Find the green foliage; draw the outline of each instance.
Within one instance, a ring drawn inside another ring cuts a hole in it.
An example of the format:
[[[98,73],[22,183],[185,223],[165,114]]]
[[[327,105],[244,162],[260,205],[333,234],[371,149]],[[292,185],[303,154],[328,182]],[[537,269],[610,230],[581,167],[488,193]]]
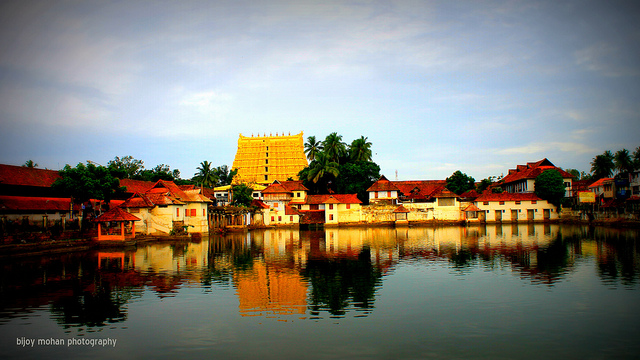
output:
[[[349,149],[349,157],[351,161],[358,162],[364,162],[372,160],[371,142],[367,142],[368,137],[361,136],[361,138],[354,140],[351,145]]]
[[[218,179],[217,185],[215,186],[223,186],[231,184],[234,176],[237,174],[238,170],[239,169],[235,169],[230,171],[228,166],[226,165],[216,167],[213,171],[213,172]]]
[[[33,160],[28,160],[22,165],[23,167],[32,168],[37,168],[38,166],[38,164],[33,162]]]
[[[614,157],[614,161],[616,169],[617,169],[619,174],[624,176],[628,176],[628,174],[634,170],[634,162],[628,150],[626,149],[621,149],[616,152]]]
[[[304,145],[304,151],[306,155],[308,160],[311,161],[315,160],[315,156],[320,152],[323,150],[322,144],[320,141],[316,140],[316,136],[308,136],[307,141]]]
[[[136,178],[138,180],[150,181],[155,182],[159,180],[172,181],[176,181],[180,179],[180,171],[175,168],[172,172],[169,166],[164,164],[160,164],[151,170],[144,170],[140,171]]]
[[[327,161],[331,162],[335,162],[339,164],[341,160],[347,153],[346,144],[342,140],[342,136],[337,134],[335,131],[326,137],[322,144],[323,150],[324,155],[327,157]]]
[[[336,193],[351,194],[356,193],[359,199],[364,203],[368,203],[368,195],[367,190],[376,180],[380,178],[380,167],[375,163],[367,161],[358,161],[344,164],[339,166],[339,175],[336,180]]]
[[[249,207],[253,200],[252,194],[253,190],[249,187],[243,184],[232,187],[233,199],[232,205],[237,206],[242,206]]]
[[[144,168],[144,161],[135,159],[131,156],[126,156],[122,158],[116,156],[113,160],[109,161],[107,166],[111,174],[115,177],[122,179],[135,179]]]
[[[536,177],[534,184],[535,188],[535,194],[542,199],[546,200],[555,205],[560,206],[565,194],[564,180],[561,174],[557,170],[551,169],[545,171]]]
[[[603,178],[610,177],[615,169],[614,157],[611,151],[606,151],[602,154],[597,156],[592,160],[591,165],[591,169],[592,175],[595,180]]]
[[[493,184],[492,177],[491,177],[481,180],[476,189],[477,192],[480,193],[484,192],[485,190]]]
[[[80,163],[74,168],[67,164],[60,172],[61,179],[56,180],[52,187],[56,190],[61,191],[72,196],[75,203],[83,203],[91,199],[103,200],[109,202],[115,193],[125,189],[119,186],[119,180],[111,174],[109,170],[103,166],[99,166],[89,163],[86,166]]]
[[[197,185],[209,188],[213,188],[217,184],[219,179],[217,175],[216,175],[211,167],[211,163],[207,161],[203,161],[197,169],[198,171],[192,179]]]
[[[475,179],[458,170],[446,179],[446,188],[450,191],[458,195],[470,190],[475,189]]]

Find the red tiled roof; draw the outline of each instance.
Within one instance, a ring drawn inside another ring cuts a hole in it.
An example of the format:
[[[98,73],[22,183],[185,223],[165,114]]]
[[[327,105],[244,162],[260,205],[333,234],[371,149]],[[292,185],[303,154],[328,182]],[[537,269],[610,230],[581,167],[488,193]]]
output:
[[[308,191],[308,189],[303,185],[302,181],[297,180],[299,181],[283,181],[281,182],[284,187],[291,191]]]
[[[396,186],[383,175],[379,178],[379,179],[368,188],[367,191],[397,191],[398,189]]]
[[[505,193],[488,193],[480,195],[475,201],[477,202],[496,201],[538,201],[543,200],[533,193],[509,193],[503,192]]]
[[[252,200],[251,205],[263,209],[268,209],[269,207],[270,206],[266,204],[261,200],[257,199],[253,199],[255,200]]]
[[[266,194],[273,193],[291,193],[294,191],[309,191],[302,183],[302,181],[278,181],[276,180],[262,191],[263,194],[268,193]]]
[[[516,169],[510,169],[508,175],[505,176],[501,181],[502,184],[506,184],[526,179],[534,179],[543,172],[547,170],[553,169],[559,172],[563,178],[573,178],[574,176],[567,172],[559,168],[554,166],[547,158],[536,162],[531,162],[526,165],[517,165]]]
[[[297,209],[296,209],[292,207],[287,205],[286,207],[285,205],[285,215],[300,215],[300,214]]]
[[[474,204],[470,204],[470,205],[466,207],[466,208],[462,210],[465,211],[481,211],[481,209],[480,209],[476,206]]]
[[[156,183],[149,181],[136,180],[128,179],[120,179],[120,186],[126,187],[126,193],[141,193],[145,192],[153,187]]]
[[[395,213],[409,213],[410,211],[404,207],[405,206],[400,205],[392,212]]]
[[[97,222],[120,221],[136,221],[141,219],[127,212],[121,208],[115,207],[104,213],[99,216],[92,221]]]
[[[425,180],[423,181],[394,181],[393,183],[404,196],[410,199],[429,199],[437,193],[441,191],[445,188],[446,184],[446,180]]]
[[[600,186],[603,186],[604,182],[610,181],[614,179],[612,178],[602,178],[600,179],[588,186],[588,188],[596,188]]]
[[[292,190],[287,189],[285,186],[280,183],[273,183],[266,188],[261,192],[264,194],[285,193],[292,193]]]
[[[11,185],[46,187],[51,187],[54,182],[58,179],[61,178],[58,171],[49,170],[17,166],[0,164],[0,184]]]
[[[49,211],[68,211],[70,208],[71,200],[68,198],[58,198],[36,197],[5,196],[4,196],[0,196],[0,211],[28,210]],[[79,205],[74,205],[74,210],[79,210]]]
[[[333,203],[356,204],[361,204],[362,202],[357,198],[357,194],[323,194],[321,195],[307,195],[306,199],[305,204],[318,204]]]
[[[461,198],[465,198],[474,199],[481,195],[475,190],[470,190],[464,193],[459,196]]]

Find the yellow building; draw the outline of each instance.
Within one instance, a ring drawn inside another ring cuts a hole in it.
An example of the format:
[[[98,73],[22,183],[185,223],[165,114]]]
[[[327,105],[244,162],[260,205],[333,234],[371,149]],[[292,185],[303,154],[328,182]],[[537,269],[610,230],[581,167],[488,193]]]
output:
[[[298,173],[308,165],[304,150],[303,131],[296,135],[275,135],[250,137],[239,135],[237,151],[232,168],[239,170],[234,179],[234,183],[250,183],[269,184],[276,180],[284,181],[290,178],[298,181]]]

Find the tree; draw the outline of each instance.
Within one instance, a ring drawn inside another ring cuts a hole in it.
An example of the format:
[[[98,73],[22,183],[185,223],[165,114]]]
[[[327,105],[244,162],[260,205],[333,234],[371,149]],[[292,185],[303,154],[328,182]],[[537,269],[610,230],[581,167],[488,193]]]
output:
[[[340,163],[341,159],[345,156],[347,152],[345,143],[342,140],[342,136],[337,134],[335,131],[326,137],[322,144],[323,148],[323,153],[327,156],[329,161],[332,162]]]
[[[349,156],[350,160],[355,162],[366,161],[371,161],[372,159],[371,142],[367,142],[368,137],[361,136],[361,138],[354,140],[350,146],[349,151]]]
[[[304,145],[304,151],[307,157],[307,158],[310,162],[314,160],[316,155],[323,150],[322,143],[319,141],[317,141],[315,136],[308,136],[307,141]]]
[[[559,207],[565,195],[565,189],[564,180],[561,174],[557,170],[549,169],[537,176],[534,182],[535,194],[542,199],[546,200],[557,207]]]
[[[630,154],[627,149],[621,149],[616,152],[614,158],[615,167],[620,175],[627,175],[634,170],[634,163]]]
[[[640,169],[640,146],[636,148],[633,154],[634,171],[636,169]]]
[[[351,194],[356,193],[359,199],[364,203],[368,203],[368,195],[367,190],[376,180],[380,178],[380,168],[376,163],[368,161],[361,161],[357,162],[351,162],[338,166],[339,174],[336,179],[336,192],[343,194]]]
[[[32,168],[37,168],[38,166],[38,164],[33,162],[33,160],[28,160],[22,165],[23,167]]]
[[[615,167],[614,162],[614,157],[610,150],[606,150],[603,154],[597,156],[592,160],[591,165],[591,171],[595,180],[611,176]]]
[[[247,207],[250,206],[253,200],[252,194],[253,190],[249,187],[243,184],[241,184],[232,187],[233,198],[232,205],[239,206],[243,206]]]
[[[481,181],[478,185],[476,189],[477,192],[481,194],[482,193],[493,184],[492,177],[489,177],[482,180]]]
[[[126,156],[122,158],[116,156],[113,160],[109,161],[107,166],[112,175],[120,179],[135,179],[144,168],[144,161],[135,159],[131,156]]]
[[[195,181],[199,186],[210,188],[212,188],[218,183],[219,179],[211,167],[211,163],[207,161],[203,161],[197,169],[198,171],[191,180]]]
[[[160,164],[155,167],[151,170],[143,170],[139,172],[138,180],[157,182],[158,180],[173,181],[180,180],[180,174],[179,170],[175,169],[171,171],[169,166],[164,164]]]
[[[446,179],[446,188],[450,191],[458,195],[459,195],[467,191],[475,189],[475,179],[458,170]]]
[[[231,171],[229,171],[229,167],[226,165],[216,167],[213,171],[213,172],[218,178],[217,186],[223,186],[231,184],[234,176],[237,174],[238,170],[239,169],[235,169]]]
[[[72,196],[74,203],[80,204],[92,199],[103,200],[109,203],[111,199],[116,192],[124,191],[124,188],[119,186],[119,181],[116,177],[112,176],[109,170],[103,166],[99,166],[89,163],[86,166],[80,163],[74,168],[67,164],[63,169],[59,171],[61,178],[55,181],[52,187]]]

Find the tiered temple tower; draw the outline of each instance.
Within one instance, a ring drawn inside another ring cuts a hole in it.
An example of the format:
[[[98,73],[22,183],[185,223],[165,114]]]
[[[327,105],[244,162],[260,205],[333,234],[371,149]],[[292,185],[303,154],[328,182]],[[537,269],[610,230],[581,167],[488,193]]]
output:
[[[251,183],[268,184],[276,180],[284,181],[289,178],[298,179],[297,173],[308,165],[304,150],[303,131],[296,135],[276,135],[249,137],[239,135],[237,151],[232,168],[239,169],[233,183]]]

